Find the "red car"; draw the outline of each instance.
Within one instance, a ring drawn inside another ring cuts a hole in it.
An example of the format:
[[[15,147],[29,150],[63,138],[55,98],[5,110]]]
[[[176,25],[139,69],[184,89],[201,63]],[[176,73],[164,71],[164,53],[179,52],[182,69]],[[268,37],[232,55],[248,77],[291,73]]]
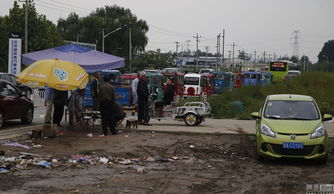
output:
[[[34,111],[34,105],[32,101],[28,98],[24,92],[19,92],[19,91],[15,86],[8,82],[3,80],[0,80],[0,127],[2,127],[5,120],[16,119],[21,119],[22,123],[25,124],[31,124],[33,119]]]

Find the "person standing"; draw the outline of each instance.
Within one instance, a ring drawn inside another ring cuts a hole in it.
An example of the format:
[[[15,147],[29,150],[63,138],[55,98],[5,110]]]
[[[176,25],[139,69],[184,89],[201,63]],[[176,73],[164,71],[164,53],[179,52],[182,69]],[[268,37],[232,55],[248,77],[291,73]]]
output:
[[[137,103],[137,91],[138,83],[140,75],[138,72],[137,76],[138,77],[134,79],[131,85],[131,87],[133,94],[133,104],[136,105]]]
[[[63,91],[54,89],[53,101],[54,105],[53,122],[53,124],[57,124],[58,127],[62,125],[60,125],[64,112],[64,107],[67,103],[68,95],[68,91]]]
[[[146,74],[143,70],[141,73],[140,71],[140,78],[138,82],[137,92],[138,98],[138,120],[139,124],[150,125],[148,124],[149,120],[149,108],[148,101],[149,93],[146,80],[147,80]]]
[[[85,94],[85,89],[77,89],[70,98],[69,102],[68,102],[69,120],[69,125],[72,126],[74,125],[74,117],[76,122],[80,122],[81,121],[82,113],[83,113],[85,108],[83,102],[83,101]]]
[[[104,136],[108,135],[108,127],[112,134],[113,135],[114,135],[118,133],[116,129],[115,130],[116,124],[115,112],[113,110],[115,106],[115,91],[114,87],[110,84],[111,77],[110,75],[106,75],[103,77],[104,81],[104,82],[99,89],[99,96],[100,108],[102,124],[103,134],[99,136]]]
[[[174,86],[171,79],[169,78],[167,78],[166,85],[164,91],[164,105],[171,105],[172,101],[173,103],[174,97]]]
[[[92,106],[93,111],[95,111],[99,110],[99,99],[98,95],[99,91],[99,85],[100,73],[98,72],[94,72],[93,74],[93,78],[91,79],[93,79],[91,83],[91,92],[93,107]]]
[[[47,125],[50,125],[51,123],[52,118],[53,104],[53,93],[54,93],[53,89],[47,86],[46,85],[45,91],[45,95],[44,93],[45,99],[46,111],[44,119],[44,123]]]

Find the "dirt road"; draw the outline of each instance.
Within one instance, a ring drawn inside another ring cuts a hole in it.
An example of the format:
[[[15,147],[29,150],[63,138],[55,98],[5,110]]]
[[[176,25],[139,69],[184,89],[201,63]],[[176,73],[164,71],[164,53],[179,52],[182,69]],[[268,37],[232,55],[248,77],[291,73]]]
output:
[[[0,190],[5,193],[305,193],[309,185],[334,183],[333,146],[330,147],[330,154],[328,163],[324,167],[313,162],[302,160],[277,160],[262,162],[256,161],[255,148],[255,139],[254,135],[212,134],[192,134],[182,133],[176,134],[157,132],[125,131],[115,136],[86,138],[86,133],[76,132],[68,132],[62,137],[51,139],[33,140],[33,142],[21,142],[27,146],[42,145],[29,150],[16,147],[0,146],[0,150],[6,150],[6,157],[14,156],[18,157],[24,152],[39,154],[39,158],[45,158],[49,161],[55,159],[50,169],[31,164],[17,164],[21,169],[7,173],[0,174]],[[330,137],[330,144],[334,145],[334,139]],[[101,158],[109,162],[105,165]]]

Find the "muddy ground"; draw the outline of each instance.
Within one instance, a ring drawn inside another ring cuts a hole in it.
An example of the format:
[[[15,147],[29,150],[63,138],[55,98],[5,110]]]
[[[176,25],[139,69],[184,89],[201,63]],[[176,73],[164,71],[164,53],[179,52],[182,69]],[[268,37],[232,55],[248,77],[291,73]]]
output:
[[[118,135],[103,137],[86,137],[86,133],[78,132],[67,132],[61,138],[33,140],[25,145],[42,145],[42,147],[30,149],[11,147],[1,145],[0,150],[6,150],[6,156],[20,156],[20,152],[26,152],[38,154],[50,160],[57,159],[51,168],[46,168],[34,165],[27,165],[21,169],[14,170],[7,173],[0,174],[0,190],[4,193],[306,193],[307,184],[334,184],[334,162],[333,151],[334,139],[330,137],[330,155],[327,165],[318,165],[317,163],[304,160],[273,160],[262,162],[257,161],[255,151],[255,139],[254,135],[196,134],[182,134],[124,131]],[[72,160],[77,153],[90,157],[93,164],[76,163]],[[107,165],[96,161],[100,157],[109,158]]]

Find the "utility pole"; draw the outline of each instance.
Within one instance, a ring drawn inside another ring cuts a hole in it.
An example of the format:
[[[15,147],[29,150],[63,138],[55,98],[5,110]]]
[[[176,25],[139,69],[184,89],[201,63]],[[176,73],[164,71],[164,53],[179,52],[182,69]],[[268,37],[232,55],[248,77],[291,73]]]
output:
[[[206,65],[205,65],[207,69],[207,59],[208,61],[207,56],[209,48],[208,46],[205,46],[206,54]]]
[[[28,53],[28,3],[30,3],[34,1],[32,0],[19,0],[19,2],[25,2],[25,53]]]
[[[231,67],[231,52],[233,51],[228,51],[229,53],[229,57],[230,69]]]
[[[257,51],[255,49],[254,54],[254,63],[258,62],[257,61],[256,59],[257,55]]]
[[[104,27],[102,30],[102,52],[104,53],[105,52],[104,47],[105,49],[104,40],[105,36]]]
[[[198,48],[199,38],[201,38],[201,36],[198,36],[198,33],[195,34],[197,35],[192,38],[196,38],[196,64],[194,70],[196,73],[198,64],[199,57]]]
[[[218,70],[218,66],[220,61],[220,41],[221,33],[219,33],[217,37],[217,62],[215,70],[217,71]]]
[[[175,44],[176,42],[176,57],[178,55],[178,51],[179,45],[180,42],[176,41]]]
[[[176,67],[178,63],[178,53],[179,43],[181,43],[177,41],[175,42],[176,44]]]
[[[265,67],[266,61],[266,51],[264,51],[263,56],[263,63]]]
[[[132,41],[131,28],[131,24],[128,25],[129,29],[129,62],[130,72],[132,72]]]
[[[223,38],[222,51],[222,64],[224,64],[224,52],[225,38],[225,29],[223,29],[223,33],[222,40]]]
[[[233,64],[234,66],[234,54],[235,46],[237,46],[233,41],[233,44],[231,45],[233,48],[232,53],[233,59],[232,57]]]

